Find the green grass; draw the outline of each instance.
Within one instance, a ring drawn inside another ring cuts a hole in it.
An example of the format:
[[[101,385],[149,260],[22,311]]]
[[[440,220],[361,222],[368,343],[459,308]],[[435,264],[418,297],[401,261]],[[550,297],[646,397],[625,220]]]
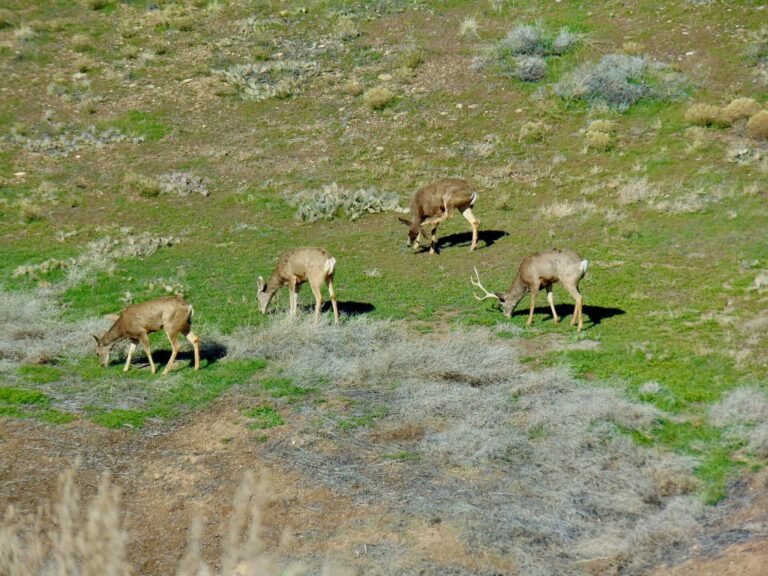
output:
[[[315,392],[315,388],[296,386],[290,378],[276,377],[269,377],[259,380],[259,387],[270,395],[271,397],[284,399],[287,403],[294,403],[303,398]]]
[[[63,372],[60,368],[44,365],[27,365],[19,368],[18,372],[25,381],[36,384],[45,384],[59,381],[63,377]]]
[[[171,132],[171,127],[164,121],[164,117],[161,113],[133,110],[126,113],[118,119],[112,122],[112,126],[124,133],[133,136],[142,136],[149,142],[159,140]]]
[[[259,430],[272,428],[283,425],[285,422],[283,418],[275,408],[269,405],[262,405],[255,408],[248,409],[243,411],[244,415],[251,420],[248,425],[252,430]]]
[[[35,390],[31,390],[13,387],[0,387],[0,403],[12,405],[27,405],[48,406],[51,402],[51,398],[45,394]]]

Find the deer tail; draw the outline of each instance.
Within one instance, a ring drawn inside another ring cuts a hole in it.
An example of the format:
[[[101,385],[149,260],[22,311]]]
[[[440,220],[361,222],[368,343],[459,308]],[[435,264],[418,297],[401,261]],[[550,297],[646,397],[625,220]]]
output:
[[[190,303],[188,307],[189,308],[188,319],[190,322],[194,314],[194,310],[192,305]]]
[[[478,196],[477,192],[473,192],[471,198],[470,203],[470,207],[473,207],[478,198]]]
[[[581,277],[582,277],[586,274],[588,266],[588,260],[583,260],[582,259],[580,269],[581,267]]]
[[[326,275],[330,276],[334,274],[335,270],[336,263],[336,259],[334,257],[330,257],[326,262],[325,269]]]

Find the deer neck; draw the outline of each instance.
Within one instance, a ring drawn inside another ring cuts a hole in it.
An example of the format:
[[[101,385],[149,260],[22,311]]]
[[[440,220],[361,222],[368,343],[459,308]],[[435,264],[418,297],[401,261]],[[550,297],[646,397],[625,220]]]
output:
[[[277,270],[271,274],[265,285],[264,292],[268,294],[273,295],[284,283],[283,279],[279,275]]]
[[[518,274],[514,280],[512,286],[505,295],[505,299],[513,303],[513,307],[515,308],[528,291],[529,287]]]
[[[99,343],[103,346],[109,345],[119,341],[125,338],[124,332],[123,332],[120,320],[119,318],[106,333],[99,339]]]

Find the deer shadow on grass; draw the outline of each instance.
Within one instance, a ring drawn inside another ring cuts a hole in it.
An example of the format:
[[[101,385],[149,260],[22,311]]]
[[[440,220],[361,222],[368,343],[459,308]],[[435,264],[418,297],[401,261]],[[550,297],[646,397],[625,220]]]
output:
[[[464,232],[451,234],[437,238],[435,249],[438,253],[443,247],[460,246],[465,246],[469,247],[471,244],[472,236],[471,232]],[[476,250],[482,249],[490,247],[503,237],[508,236],[507,231],[497,230],[480,230],[478,233],[478,246]],[[485,244],[481,247],[479,244]]]
[[[583,305],[582,310],[585,317],[585,325],[596,326],[600,324],[602,320],[626,314],[625,310],[618,308],[589,305]],[[567,303],[556,304],[555,308],[562,324],[566,319],[568,323],[574,311],[574,305]],[[544,321],[552,321],[551,309],[547,306],[538,306],[534,308],[534,315],[540,315],[544,316]],[[528,317],[530,304],[523,306],[519,306],[512,314],[513,317],[522,316]]]
[[[339,314],[344,314],[350,316],[356,316],[366,314],[372,312],[376,307],[372,304],[367,302],[345,301],[337,300],[337,305]],[[328,312],[332,312],[332,305],[330,301],[323,301],[321,308],[321,313]],[[314,313],[314,304],[305,307],[305,310],[309,313]]]
[[[202,364],[210,365],[224,358],[227,354],[227,349],[225,345],[215,340],[209,340],[202,336],[200,338],[200,351],[201,369],[206,367]],[[194,354],[192,348],[187,342],[186,346],[183,338],[179,338],[179,342],[182,346],[182,350],[177,355],[175,362],[181,364],[176,368],[183,367],[188,363],[190,367],[194,367]],[[151,349],[152,357],[158,369],[158,373],[162,371],[170,358],[171,354],[170,344],[168,347]],[[149,365],[148,360],[143,352],[139,346],[132,362],[132,367],[140,367]]]

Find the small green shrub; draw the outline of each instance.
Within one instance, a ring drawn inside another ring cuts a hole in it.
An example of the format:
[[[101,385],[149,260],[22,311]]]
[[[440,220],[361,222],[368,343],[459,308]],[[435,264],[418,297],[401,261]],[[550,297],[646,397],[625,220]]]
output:
[[[244,100],[265,100],[271,98],[286,98],[301,92],[303,86],[309,79],[317,74],[319,69],[315,62],[291,60],[281,60],[252,64],[244,64],[230,66],[225,69],[216,69],[212,71],[235,88],[239,97]]]
[[[91,416],[91,420],[95,423],[110,429],[116,429],[124,427],[142,428],[147,418],[147,414],[141,411],[122,409],[115,409],[108,411],[95,413]]]
[[[363,99],[366,105],[372,110],[379,110],[384,108],[388,105],[393,102],[395,98],[395,94],[387,87],[380,86],[369,89],[363,96]]]
[[[129,193],[134,193],[146,198],[154,198],[160,195],[161,189],[160,182],[153,177],[141,175],[130,172],[124,175],[122,183],[125,191]]]
[[[75,34],[70,40],[70,44],[71,48],[77,52],[84,52],[93,48],[91,39],[88,35],[84,34]]]
[[[334,35],[341,40],[351,40],[361,35],[354,20],[350,16],[344,15],[338,18],[334,30]]]
[[[520,142],[527,143],[541,142],[552,130],[551,126],[541,121],[530,121],[532,122],[527,122],[521,127],[518,139]]]
[[[407,68],[414,69],[418,67],[422,63],[423,59],[423,55],[422,51],[417,48],[409,48],[403,52],[402,57],[402,65]]]
[[[44,216],[43,210],[40,206],[29,201],[26,200],[21,203],[20,210],[20,218],[23,223],[30,223],[42,220]]]

